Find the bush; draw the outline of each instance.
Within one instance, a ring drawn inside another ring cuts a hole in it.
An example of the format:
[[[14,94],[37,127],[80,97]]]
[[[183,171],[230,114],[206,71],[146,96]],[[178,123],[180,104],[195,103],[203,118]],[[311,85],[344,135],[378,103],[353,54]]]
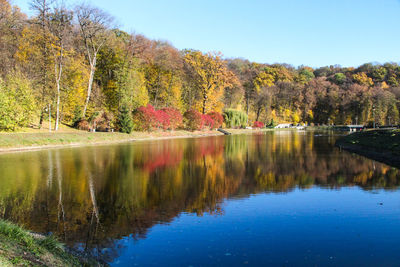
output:
[[[207,114],[202,114],[201,117],[202,122],[200,128],[201,129],[207,128],[212,129],[214,128],[215,123],[211,116]]]
[[[129,134],[132,132],[133,128],[133,121],[129,110],[126,106],[122,106],[121,110],[119,111],[118,122],[117,124],[120,132]]]
[[[194,131],[194,130],[198,130],[202,129],[203,123],[202,114],[199,112],[195,110],[189,110],[185,112],[183,116],[184,118],[184,125],[186,129]]]
[[[172,108],[163,108],[159,110],[154,109],[154,107],[150,104],[145,107],[140,107],[135,111],[133,116],[134,124],[135,129],[141,131],[149,131],[155,129],[161,129],[161,128],[165,130],[169,129],[174,130],[182,126],[183,118],[181,114],[178,109]]]
[[[77,124],[76,128],[80,130],[90,131],[88,130],[90,130],[90,126],[88,121],[84,120],[80,120],[82,121],[77,122]]]
[[[168,124],[169,122],[167,129],[174,130],[183,126],[183,119],[182,115],[179,110],[178,110],[174,108],[164,108],[160,110],[162,111],[167,115],[168,119]],[[165,129],[165,125],[163,128]]]
[[[223,118],[222,114],[221,114],[217,112],[212,112],[208,113],[208,114],[214,122],[213,128],[220,128],[222,126],[224,118],[223,120]]]
[[[103,132],[108,132],[112,127],[113,129],[113,123],[112,123],[114,119],[113,114],[108,112],[101,112],[99,116],[99,114],[92,120],[93,126],[92,128],[96,129],[96,131]],[[128,110],[128,115],[130,116],[129,112]]]
[[[228,128],[235,128],[242,127],[246,127],[247,123],[247,115],[245,112],[237,110],[232,109],[228,109],[224,111],[224,117],[225,123]]]
[[[157,119],[158,116],[156,111],[153,106],[149,104],[145,108],[144,106],[140,107],[135,111],[133,115],[133,119],[134,129],[140,131],[149,131],[159,126],[159,123]]]
[[[170,128],[170,119],[167,113],[163,110],[156,110],[155,112],[155,116],[156,126],[157,128],[161,128],[164,130],[166,130]]]
[[[253,124],[253,127],[256,128],[263,128],[264,126],[264,124],[263,123],[259,121],[255,121]]]

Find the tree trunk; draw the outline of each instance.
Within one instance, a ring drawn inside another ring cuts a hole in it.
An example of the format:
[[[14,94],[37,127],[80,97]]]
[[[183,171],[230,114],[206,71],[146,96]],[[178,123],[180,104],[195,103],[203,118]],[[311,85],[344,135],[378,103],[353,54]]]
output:
[[[87,93],[87,97],[86,99],[84,108],[82,118],[85,118],[86,113],[90,98],[91,94],[93,81],[94,77],[94,75],[96,64],[96,59],[97,55],[95,54],[93,58],[93,62],[91,63],[90,74],[89,80]]]
[[[256,121],[259,121],[259,117],[261,113],[262,109],[261,107],[258,107],[257,112]]]
[[[207,96],[205,93],[203,96],[202,114],[206,114],[206,110]]]
[[[56,112],[56,116],[55,131],[58,131],[59,127],[59,122],[60,114],[59,110],[60,100],[60,83],[58,80],[57,85],[57,95]]]
[[[58,72],[57,69],[57,63],[56,66],[56,80],[57,94],[56,113],[56,118],[55,131],[58,131],[59,127],[60,115],[60,107],[59,109],[60,103],[60,84],[62,72],[62,67],[63,49],[61,45],[60,58],[58,64]]]
[[[248,121],[249,111],[249,95],[247,92],[246,97],[246,103],[247,107],[246,114],[247,114],[246,125],[248,125]]]

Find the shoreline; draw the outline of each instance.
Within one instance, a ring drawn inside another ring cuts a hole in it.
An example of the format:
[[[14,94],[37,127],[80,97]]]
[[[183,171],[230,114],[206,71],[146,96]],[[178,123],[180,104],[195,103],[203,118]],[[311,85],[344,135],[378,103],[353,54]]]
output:
[[[380,151],[374,150],[376,149],[367,148],[360,146],[349,144],[343,144],[337,143],[336,146],[340,148],[349,152],[357,154],[368,158],[394,167],[399,168],[400,168],[400,160],[399,156],[391,152],[385,151],[387,152]]]
[[[336,141],[335,146],[339,148],[380,162],[400,169],[400,149],[397,144],[398,140],[396,139],[400,135],[400,131],[380,130],[370,130],[372,131],[358,132],[345,136],[341,138]]]
[[[215,130],[213,131],[197,131],[193,132],[187,131],[153,132],[148,133],[144,132],[135,132],[131,134],[113,133],[100,133],[78,132],[43,133],[0,133],[0,154],[34,151],[49,149],[74,147],[93,146],[124,143],[161,140],[189,138],[196,138],[214,136],[223,136],[224,134]],[[227,129],[232,135],[257,133],[262,132],[274,131],[274,129]],[[4,139],[13,139],[13,143],[17,139],[17,145],[6,146],[5,143],[8,143]],[[69,141],[64,139],[66,138],[81,139],[77,141]],[[43,144],[39,144],[42,142],[46,142]]]

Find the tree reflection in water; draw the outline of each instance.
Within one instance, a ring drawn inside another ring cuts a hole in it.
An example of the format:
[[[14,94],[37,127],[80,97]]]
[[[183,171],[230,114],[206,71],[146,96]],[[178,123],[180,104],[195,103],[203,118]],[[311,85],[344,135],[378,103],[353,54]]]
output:
[[[319,136],[311,132],[304,133],[288,132],[270,132],[261,134],[170,140],[94,147],[74,148],[2,155],[0,157],[0,217],[19,223],[36,232],[53,232],[69,245],[93,251],[106,260],[116,256],[117,250],[113,245],[114,240],[130,235],[134,238],[144,238],[148,229],[157,223],[168,223],[183,211],[200,215],[207,213],[224,214],[220,204],[228,197],[243,197],[263,192],[288,192],[296,188],[308,188],[315,186],[332,189],[348,186],[358,186],[365,190],[382,189],[393,190],[398,188],[400,179],[399,170],[346,152],[341,152],[333,146],[336,136],[332,135]]]

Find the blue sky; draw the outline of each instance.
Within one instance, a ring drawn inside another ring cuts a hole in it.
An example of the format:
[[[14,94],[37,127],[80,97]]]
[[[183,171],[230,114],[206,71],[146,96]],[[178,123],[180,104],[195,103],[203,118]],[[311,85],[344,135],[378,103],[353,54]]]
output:
[[[103,9],[115,17],[119,26],[129,32],[141,33],[152,39],[168,40],[178,49],[191,48],[203,51],[221,51],[227,58],[240,57],[261,63],[288,63],[296,66],[305,65],[316,67],[337,64],[344,66],[357,66],[367,62],[400,62],[400,0],[236,0],[139,0],[88,0],[86,1]],[[29,13],[29,0],[12,0],[25,11]],[[65,0],[66,3],[72,5],[76,0]]]

